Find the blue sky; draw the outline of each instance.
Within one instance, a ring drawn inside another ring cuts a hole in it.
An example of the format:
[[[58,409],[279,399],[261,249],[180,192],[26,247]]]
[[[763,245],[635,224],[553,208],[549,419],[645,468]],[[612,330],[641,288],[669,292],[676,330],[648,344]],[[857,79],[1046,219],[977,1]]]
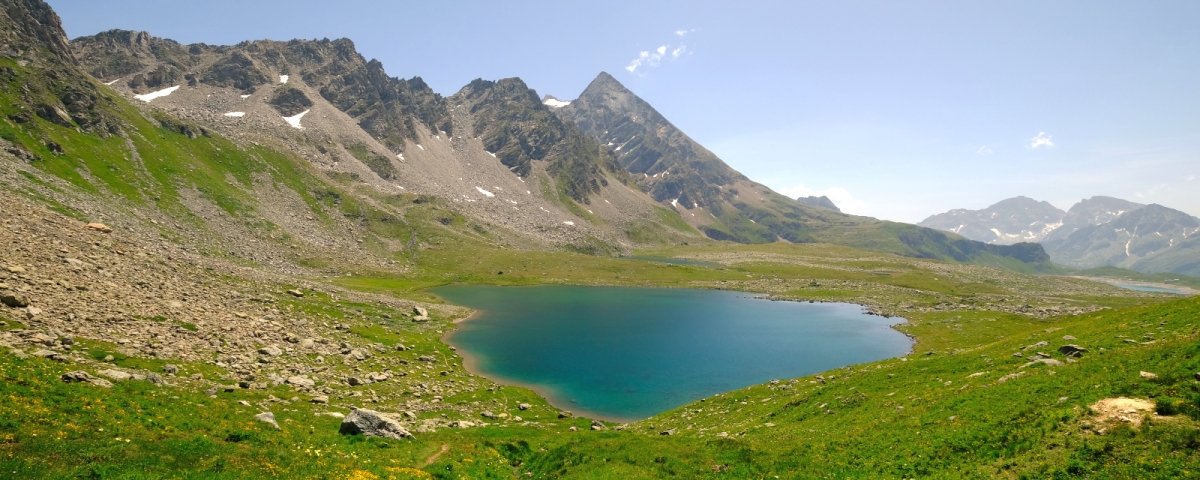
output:
[[[649,2],[515,2],[275,1],[47,0],[60,15],[71,38],[113,28],[141,30],[185,43],[229,44],[249,39],[352,38],[364,56],[381,60],[391,76],[421,76],[438,92],[449,96],[472,79],[519,76],[540,93],[572,100],[601,71],[608,71],[683,130],[749,177],[787,194],[828,194],[849,212],[911,222],[953,208],[981,208],[1017,194],[1048,201],[1064,209],[1082,198],[1104,195],[1161,204],[1200,216],[1200,35],[1200,1],[1119,2]]]

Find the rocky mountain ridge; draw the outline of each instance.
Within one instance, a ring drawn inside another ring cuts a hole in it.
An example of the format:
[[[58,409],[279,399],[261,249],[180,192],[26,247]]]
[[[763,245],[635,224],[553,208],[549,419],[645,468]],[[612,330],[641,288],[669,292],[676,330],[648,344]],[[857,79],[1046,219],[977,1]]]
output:
[[[183,45],[143,33],[116,30],[77,39],[70,44],[79,60],[65,63],[59,76],[92,89],[90,104],[109,106],[109,121],[59,115],[62,125],[119,137],[103,154],[83,156],[73,135],[12,123],[11,148],[30,164],[37,158],[55,159],[28,173],[43,182],[57,176],[80,188],[97,185],[114,200],[141,198],[146,184],[166,191],[175,211],[165,216],[141,211],[137,221],[159,220],[185,213],[203,219],[207,248],[286,265],[268,249],[246,248],[261,235],[226,217],[259,217],[286,235],[330,245],[357,245],[385,258],[418,252],[422,246],[411,231],[393,239],[399,218],[414,207],[397,207],[397,199],[435,198],[455,213],[441,218],[446,226],[471,226],[456,232],[500,245],[568,249],[598,253],[627,251],[637,244],[697,240],[699,227],[710,238],[743,242],[831,242],[912,256],[962,261],[1001,261],[1006,257],[1038,264],[1045,256],[1024,248],[989,247],[916,227],[839,214],[832,210],[807,206],[746,179],[674,127],[611,77],[602,74],[593,90],[615,91],[622,103],[652,113],[665,138],[625,152],[596,143],[579,123],[558,117],[580,101],[550,107],[518,79],[474,82],[450,97],[440,97],[418,79],[403,80],[386,77],[380,64],[357,55],[350,40],[253,41],[231,46]],[[253,172],[231,170],[224,156],[254,155]],[[171,155],[206,159],[187,167],[190,177],[180,182]],[[618,108],[611,119],[634,132],[646,125],[622,120],[629,112]],[[42,85],[21,69],[12,84]],[[172,152],[158,151],[153,138],[170,138]],[[43,104],[77,97],[49,93]],[[348,227],[337,226],[336,215],[357,219]],[[630,165],[642,170],[641,180],[629,174]],[[164,129],[183,138],[165,137],[153,129]],[[102,78],[91,81],[78,68]]]

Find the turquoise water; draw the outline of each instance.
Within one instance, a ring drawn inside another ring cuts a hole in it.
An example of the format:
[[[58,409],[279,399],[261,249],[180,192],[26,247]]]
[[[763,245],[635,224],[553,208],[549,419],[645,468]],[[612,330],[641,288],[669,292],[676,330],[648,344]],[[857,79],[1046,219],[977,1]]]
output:
[[[532,387],[558,407],[596,418],[618,421],[642,419],[705,397],[775,379],[798,377],[851,364],[863,363],[908,354],[912,341],[889,327],[904,320],[863,314],[860,306],[848,304],[784,302],[756,299],[744,292],[681,289],[563,286],[501,287],[493,286],[459,285],[435,288],[431,292],[452,303],[482,311],[477,318],[462,323],[446,340],[468,358],[472,371],[506,383]]]
[[[1186,295],[1187,293],[1182,290],[1163,287],[1117,283],[1113,282],[1111,285],[1127,289],[1147,292],[1162,293],[1169,293],[1173,294]]]

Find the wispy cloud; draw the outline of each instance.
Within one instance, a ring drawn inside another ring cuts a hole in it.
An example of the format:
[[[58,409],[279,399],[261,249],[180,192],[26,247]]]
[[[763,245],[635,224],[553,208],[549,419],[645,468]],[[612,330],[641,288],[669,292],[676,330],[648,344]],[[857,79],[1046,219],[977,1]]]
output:
[[[1051,139],[1051,135],[1048,135],[1044,132],[1039,132],[1039,134],[1033,138],[1031,140],[1030,148],[1035,149],[1042,147],[1050,148],[1055,146]]]
[[[839,187],[833,187],[821,190],[812,189],[802,184],[791,188],[780,189],[779,193],[792,198],[812,196],[828,196],[840,210],[846,213],[854,214],[863,213],[866,209],[866,203],[857,199],[849,192],[845,188]]]
[[[632,73],[636,73],[636,70],[644,65],[648,67],[657,67],[665,54],[668,47],[667,45],[662,45],[652,52],[646,51],[641,52],[638,57],[633,60],[625,69]]]
[[[993,149],[987,146],[982,146],[977,150],[977,154],[985,155],[994,153]]]
[[[1189,177],[1188,175],[1187,181],[1191,181],[1195,180],[1195,175],[1190,175]]]
[[[687,46],[681,42],[676,47],[669,44],[662,45],[653,50],[643,51],[624,68],[632,74],[639,74],[639,69],[643,70],[661,65],[663,60],[676,60],[682,56],[691,53]],[[673,33],[682,38],[696,29],[689,30],[680,29]]]

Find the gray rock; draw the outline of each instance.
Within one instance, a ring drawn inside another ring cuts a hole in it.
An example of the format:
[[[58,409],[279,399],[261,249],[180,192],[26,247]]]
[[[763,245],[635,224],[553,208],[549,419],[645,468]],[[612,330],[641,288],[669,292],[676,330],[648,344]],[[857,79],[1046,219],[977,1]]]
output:
[[[32,351],[32,355],[37,357],[44,358],[61,362],[65,362],[68,360],[65,356],[58,352],[51,350],[44,349],[40,349],[33,352]]]
[[[1026,373],[1022,371],[1023,372],[1019,372],[1003,376],[997,379],[995,383],[1004,383],[1008,381],[1012,380],[1024,375]]]
[[[351,349],[348,355],[349,357],[359,361],[365,360],[370,358],[370,354],[362,349]]]
[[[1049,345],[1049,343],[1045,341],[1042,341],[1035,344],[1024,347],[1022,350],[1027,350],[1045,347]]]
[[[132,375],[126,372],[121,371],[112,369],[106,369],[98,372],[98,374],[102,376],[118,382],[129,380],[132,378]]]
[[[353,376],[347,378],[347,383],[351,386],[358,386],[365,385],[371,382],[367,379],[363,379]]]
[[[529,409],[533,407],[530,404],[526,403],[522,403],[518,405],[519,410],[524,411]]]
[[[1076,340],[1076,337],[1075,337],[1071,335],[1065,335],[1063,338],[1063,340],[1071,341],[1072,340]]]
[[[42,314],[42,310],[36,307],[28,306],[26,309],[26,316],[28,319],[32,319]]]
[[[675,435],[674,434],[676,430],[674,429],[671,429],[660,432],[660,435],[665,436]]]
[[[276,346],[271,345],[260,348],[257,352],[263,355],[274,356],[279,356],[283,354],[282,350]]]
[[[419,362],[420,361],[427,362],[436,362],[436,358],[429,356],[428,356],[423,355],[418,357]]]
[[[425,308],[418,306],[414,306],[413,311],[414,315],[424,317],[428,317],[428,312]]]
[[[572,412],[568,411],[562,411],[558,413],[558,418],[561,419],[565,419],[570,418],[573,416]]]
[[[327,404],[329,400],[328,396],[322,395],[310,398],[310,402],[316,404]]]
[[[179,366],[172,364],[167,364],[163,366],[163,372],[170,375],[176,375],[179,371]]]
[[[24,308],[29,306],[29,299],[20,293],[12,292],[0,295],[0,302],[7,306],[14,308]]]
[[[366,409],[357,409],[346,416],[340,426],[339,433],[352,435],[359,434],[367,436],[374,436],[399,440],[405,438],[411,437],[410,433],[397,422],[375,411]]]
[[[293,376],[286,379],[286,383],[299,387],[304,388],[311,388],[315,386],[315,381],[303,376]]]
[[[156,385],[161,386],[166,384],[162,377],[155,373],[150,373],[146,375],[145,379],[150,382]]]
[[[309,338],[305,338],[300,340],[298,345],[302,348],[310,349],[314,347],[315,341]]]
[[[475,426],[476,424],[473,422],[463,420],[459,420],[450,423],[450,427],[455,428],[470,428]]]
[[[106,380],[100,378],[94,377],[86,372],[82,371],[74,371],[63,374],[60,378],[67,383],[87,383],[104,388],[112,388],[112,383]]]
[[[591,426],[591,430],[604,430],[607,428],[604,424],[597,420],[593,420]]]
[[[1068,357],[1080,357],[1084,353],[1088,352],[1088,349],[1072,344],[1068,344],[1070,345],[1065,345],[1058,348],[1059,352]]]
[[[303,292],[298,289],[291,289],[293,290],[288,290],[287,293],[293,296],[298,297],[303,297],[305,296],[304,292]]]
[[[281,429],[277,422],[273,413],[271,412],[263,412],[263,413],[256,414],[254,418],[262,422],[267,423],[271,425],[278,430]]]
[[[1139,377],[1146,380],[1153,380],[1158,378],[1158,375],[1154,373],[1142,371],[1139,372]]]

